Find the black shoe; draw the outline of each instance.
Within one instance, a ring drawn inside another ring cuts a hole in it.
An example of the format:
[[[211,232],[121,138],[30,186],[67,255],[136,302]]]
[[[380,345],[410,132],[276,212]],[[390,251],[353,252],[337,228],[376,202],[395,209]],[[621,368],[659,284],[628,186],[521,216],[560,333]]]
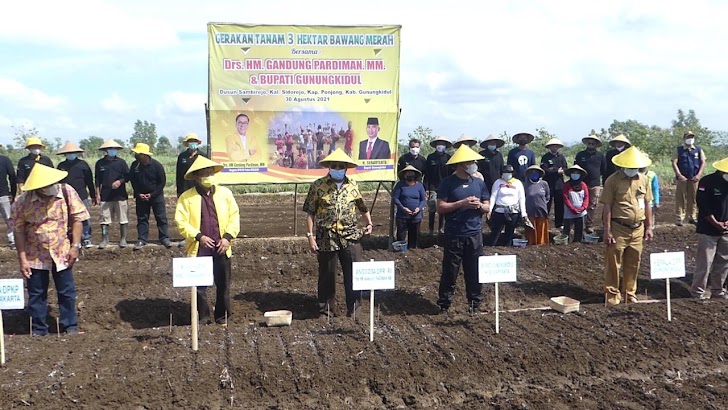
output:
[[[171,241],[167,238],[161,240],[161,244],[166,247],[164,248],[170,249],[172,246]]]
[[[146,244],[146,243],[142,241],[138,241],[133,248],[134,251],[139,250],[145,246]]]
[[[440,306],[438,314],[443,315],[448,315],[449,307]]]
[[[16,245],[14,244],[10,244],[9,246],[10,250],[16,250]]]

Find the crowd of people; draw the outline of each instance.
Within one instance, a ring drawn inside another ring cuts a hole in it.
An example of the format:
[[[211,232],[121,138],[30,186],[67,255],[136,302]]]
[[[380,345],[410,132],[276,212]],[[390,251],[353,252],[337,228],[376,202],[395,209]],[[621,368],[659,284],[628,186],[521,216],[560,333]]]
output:
[[[286,125],[283,130],[269,130],[269,139],[275,147],[270,159],[274,163],[282,167],[301,169],[310,169],[321,168],[320,163],[325,157],[336,150],[338,144],[342,147],[347,155],[351,156],[354,137],[352,122],[349,120],[346,131],[342,126],[337,128],[337,124],[309,124],[305,127],[300,124],[298,132],[292,130]]]
[[[603,204],[601,223],[605,254],[605,302],[611,305],[637,302],[637,278],[644,240],[653,239],[654,211],[659,205],[659,183],[655,174],[648,171],[652,160],[622,135],[613,138],[606,156],[597,150],[602,142],[594,135],[583,138],[586,149],[578,153],[574,165],[568,167],[558,138],[545,143],[547,151],[538,165],[528,145],[534,138],[529,132],[513,135],[515,145],[504,160],[499,150],[506,142],[492,135],[481,142],[482,152],[475,151],[476,139],[463,135],[454,143],[440,136],[430,143],[436,150],[425,159],[419,154],[420,140],[410,140],[409,151],[398,160],[399,179],[392,193],[396,211],[397,240],[407,239],[410,248],[418,247],[419,228],[427,208],[429,234],[434,235],[435,215],[439,217],[438,233],[444,236],[443,257],[437,304],[445,314],[453,303],[456,279],[462,265],[469,310],[478,311],[483,297],[478,277],[478,259],[484,252],[484,220],[490,227],[489,245],[509,244],[517,225],[524,224],[529,244],[548,245],[552,204],[555,226],[578,242],[584,235],[596,232],[596,202]],[[148,244],[149,216],[154,212],[161,244],[171,248],[164,197],[165,171],[147,145],[139,142],[131,150],[136,158],[130,166],[118,154],[124,147],[109,139],[98,149],[105,155],[92,166],[78,156],[84,151],[69,141],[57,153],[65,158],[55,169],[40,139],[30,138],[25,146],[29,153],[18,162],[17,173],[8,158],[0,155],[0,209],[8,227],[8,244],[17,251],[21,272],[28,282],[29,304],[33,335],[46,335],[47,287],[51,275],[57,287],[61,331],[77,333],[73,268],[81,248],[92,248],[89,205],[100,205],[101,250],[109,244],[110,224],[119,223],[121,248],[126,245],[128,203],[127,183],[131,185],[137,218],[137,250]],[[175,218],[188,257],[212,257],[216,299],[212,317],[204,288],[197,289],[199,320],[226,325],[229,316],[232,243],[240,231],[239,208],[231,191],[216,182],[215,176],[224,167],[199,153],[200,140],[194,133],[184,137],[185,150],[178,155]],[[328,172],[312,183],[304,204],[309,249],[317,255],[319,267],[318,293],[319,313],[327,318],[335,314],[336,265],[338,260],[343,272],[348,317],[357,314],[361,296],[352,290],[352,263],[362,260],[361,239],[372,232],[372,218],[356,182],[347,178],[346,171],[359,165],[339,146],[317,163]],[[728,298],[724,287],[728,269],[728,158],[713,163],[716,171],[704,177],[705,155],[688,132],[673,159],[676,181],[684,183],[679,189],[676,224],[681,225],[686,215],[696,226],[698,245],[691,291],[696,298]]]

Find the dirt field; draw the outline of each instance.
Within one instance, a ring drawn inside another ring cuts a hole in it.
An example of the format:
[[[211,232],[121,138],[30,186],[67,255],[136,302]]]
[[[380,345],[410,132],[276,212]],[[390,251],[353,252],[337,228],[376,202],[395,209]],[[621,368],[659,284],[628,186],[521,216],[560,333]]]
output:
[[[189,289],[172,288],[171,257],[182,256],[181,249],[167,250],[156,244],[134,253],[130,248],[87,251],[75,270],[81,335],[29,337],[27,316],[21,311],[4,311],[8,363],[0,371],[0,408],[215,409],[430,408],[571,409],[728,409],[728,303],[722,301],[699,302],[689,299],[688,284],[694,264],[694,226],[673,226],[673,196],[665,192],[655,241],[647,246],[639,284],[640,298],[664,300],[665,281],[649,281],[649,252],[686,251],[688,278],[672,281],[673,322],[666,322],[666,303],[643,303],[607,309],[603,304],[603,245],[582,244],[524,248],[486,248],[486,252],[518,255],[518,283],[501,285],[500,334],[494,334],[494,312],[467,315],[462,278],[458,280],[457,299],[448,317],[437,315],[436,299],[442,253],[434,238],[424,237],[424,248],[397,255],[387,251],[388,203],[386,193],[380,192],[374,211],[375,232],[365,243],[365,259],[397,260],[397,290],[377,292],[378,316],[374,343],[368,340],[368,321],[336,316],[331,322],[318,318],[316,307],[317,262],[306,249],[304,217],[300,210],[304,195],[298,197],[298,237],[293,237],[293,195],[251,195],[240,198],[243,237],[234,243],[233,312],[228,329],[213,325],[201,327],[199,352],[190,351]],[[554,311],[533,309],[547,306],[549,297],[566,295],[582,301],[581,313],[563,315]],[[291,328],[267,328],[261,324],[264,311],[287,308],[295,313]],[[0,278],[19,277],[15,253],[4,247],[0,252]],[[485,305],[494,307],[494,286],[484,285]],[[55,327],[56,304],[52,293],[49,324]],[[95,224],[94,243],[99,241],[99,228]],[[337,289],[343,306],[343,284]],[[156,239],[156,228],[152,222],[151,239]],[[136,237],[132,224],[130,243]]]

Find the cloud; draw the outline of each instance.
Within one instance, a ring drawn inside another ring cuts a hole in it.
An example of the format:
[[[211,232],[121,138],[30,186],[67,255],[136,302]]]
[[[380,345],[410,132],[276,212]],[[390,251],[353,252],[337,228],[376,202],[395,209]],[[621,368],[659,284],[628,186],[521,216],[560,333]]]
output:
[[[169,115],[200,114],[204,114],[204,105],[207,101],[207,95],[202,93],[191,93],[178,91],[168,93],[163,96],[162,101],[157,107],[157,114],[162,117]]]
[[[0,115],[0,126],[5,127],[9,127],[13,124],[12,120],[7,117]]]
[[[102,100],[101,103],[103,109],[110,112],[119,114],[128,112],[134,110],[135,106],[121,98],[115,91],[112,95]]]
[[[29,87],[14,79],[6,78],[0,78],[0,100],[12,105],[34,110],[45,111],[50,111],[62,108],[68,104],[66,97],[56,96],[51,96],[37,89]]]

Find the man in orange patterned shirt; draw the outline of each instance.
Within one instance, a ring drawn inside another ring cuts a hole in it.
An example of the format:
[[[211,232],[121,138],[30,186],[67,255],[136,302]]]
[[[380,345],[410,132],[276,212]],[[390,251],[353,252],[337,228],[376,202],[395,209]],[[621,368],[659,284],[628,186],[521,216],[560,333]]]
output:
[[[70,185],[58,183],[69,173],[37,163],[32,169],[25,183],[21,188],[24,192],[17,198],[12,207],[10,223],[14,231],[21,272],[26,279],[29,297],[28,304],[28,312],[32,319],[32,335],[37,336],[47,335],[48,331],[46,320],[48,308],[47,298],[49,279],[49,273],[52,273],[57,293],[59,306],[60,328],[62,332],[72,334],[77,333],[76,292],[72,268],[78,257],[81,246],[82,222],[90,218],[88,211],[76,192]]]

